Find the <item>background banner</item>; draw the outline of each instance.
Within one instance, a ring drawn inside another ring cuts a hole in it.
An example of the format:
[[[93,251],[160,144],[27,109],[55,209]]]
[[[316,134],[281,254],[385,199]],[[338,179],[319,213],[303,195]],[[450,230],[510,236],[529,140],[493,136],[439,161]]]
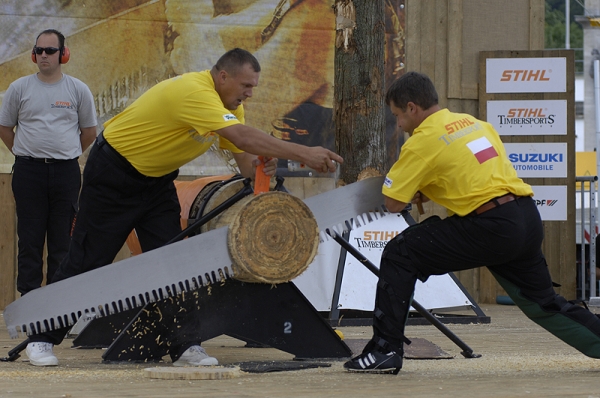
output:
[[[3,77],[0,83],[0,99],[11,82],[22,76],[38,72],[29,57],[38,33],[51,27],[64,33],[72,58],[63,68],[63,72],[83,80],[94,93],[100,124],[121,111],[141,94],[159,81],[187,72],[210,69],[224,52],[235,47],[247,49],[255,55],[261,64],[261,77],[253,97],[245,103],[247,123],[279,138],[308,145],[321,145],[334,149],[335,143],[332,121],[335,38],[335,17],[332,0],[93,0],[9,0],[0,2],[0,73]],[[385,0],[387,46],[386,79],[387,85],[404,70],[404,31],[403,0]],[[208,175],[230,173],[226,155],[216,150],[181,168],[182,175]],[[3,146],[0,152],[0,172],[10,173],[14,158]],[[392,124],[389,133],[393,134],[396,127]]]

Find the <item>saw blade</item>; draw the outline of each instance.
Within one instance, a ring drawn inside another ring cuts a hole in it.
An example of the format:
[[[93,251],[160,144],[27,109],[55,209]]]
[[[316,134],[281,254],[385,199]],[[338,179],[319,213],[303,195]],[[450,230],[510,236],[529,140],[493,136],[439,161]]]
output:
[[[351,229],[352,224],[356,227],[368,224],[387,211],[383,206],[384,200],[382,189],[384,177],[374,177],[357,182],[305,199],[304,203],[309,207],[318,223],[321,241],[325,241],[332,238],[325,232],[328,228],[340,234]]]
[[[101,317],[140,307],[146,304],[198,289],[209,284],[222,282],[233,276],[227,242],[228,227],[222,227],[162,247],[34,290],[8,305],[4,311],[4,319],[11,338],[17,338],[20,331],[30,335],[74,325],[80,317],[85,314]],[[339,232],[349,229],[351,225],[363,225],[377,218],[376,214],[382,212],[383,197],[381,193],[383,177],[376,177],[351,184],[304,200],[314,215],[323,239],[327,239],[325,230],[329,228]]]
[[[81,315],[87,313],[96,316],[105,316],[141,306],[213,283],[219,282],[232,276],[231,261],[227,246],[227,227],[222,227],[97,269],[33,290],[7,306],[4,312],[4,318],[11,338],[19,337],[16,327],[30,335],[73,325]]]

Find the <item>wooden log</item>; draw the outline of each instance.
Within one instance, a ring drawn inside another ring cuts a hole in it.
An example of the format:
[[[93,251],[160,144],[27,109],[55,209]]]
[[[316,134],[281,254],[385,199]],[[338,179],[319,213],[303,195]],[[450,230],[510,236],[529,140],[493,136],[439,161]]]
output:
[[[229,225],[228,240],[229,251],[233,262],[232,266],[235,279],[247,282],[284,283],[293,279],[306,270],[315,257],[319,242],[318,225],[310,209],[299,199],[286,193],[274,191],[247,197],[222,214],[218,222]]]

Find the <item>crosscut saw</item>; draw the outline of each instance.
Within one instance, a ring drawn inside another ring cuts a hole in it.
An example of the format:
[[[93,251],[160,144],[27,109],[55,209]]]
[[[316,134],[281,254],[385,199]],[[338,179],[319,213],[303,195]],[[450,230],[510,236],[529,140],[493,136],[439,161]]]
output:
[[[232,263],[227,245],[228,227],[221,227],[159,248],[34,290],[8,305],[4,311],[4,319],[11,338],[17,338],[19,331],[31,335],[74,325],[83,314],[98,317],[106,316],[136,308],[225,280],[234,276],[231,267]],[[385,212],[381,190],[384,177],[373,177],[308,198],[303,201],[311,210],[317,222],[321,240],[329,239],[326,230],[333,230],[341,234],[352,225],[365,225]]]

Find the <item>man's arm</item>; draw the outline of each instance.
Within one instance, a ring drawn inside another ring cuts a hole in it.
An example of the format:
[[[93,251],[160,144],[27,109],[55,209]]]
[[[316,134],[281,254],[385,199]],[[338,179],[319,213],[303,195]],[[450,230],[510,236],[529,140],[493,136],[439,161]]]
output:
[[[92,126],[94,127],[80,128],[81,133],[80,137],[82,152],[86,150],[94,141],[96,138],[96,126]]]
[[[309,147],[280,140],[273,137],[255,128],[241,124],[236,124],[217,131],[215,132],[230,141],[238,148],[253,155],[261,155],[265,157],[287,159],[299,161],[305,164],[309,167],[317,171],[326,172],[334,172],[337,165],[333,162],[343,163],[343,158],[328,149],[321,147]]]
[[[406,207],[407,203],[396,200],[391,198],[387,196],[385,196],[384,202],[385,206],[388,210],[389,211],[393,213],[398,213],[402,211]]]
[[[14,130],[14,126],[12,127],[4,126],[0,125],[0,138],[4,143],[11,153],[12,153],[12,149],[14,145],[14,139],[15,135]]]

